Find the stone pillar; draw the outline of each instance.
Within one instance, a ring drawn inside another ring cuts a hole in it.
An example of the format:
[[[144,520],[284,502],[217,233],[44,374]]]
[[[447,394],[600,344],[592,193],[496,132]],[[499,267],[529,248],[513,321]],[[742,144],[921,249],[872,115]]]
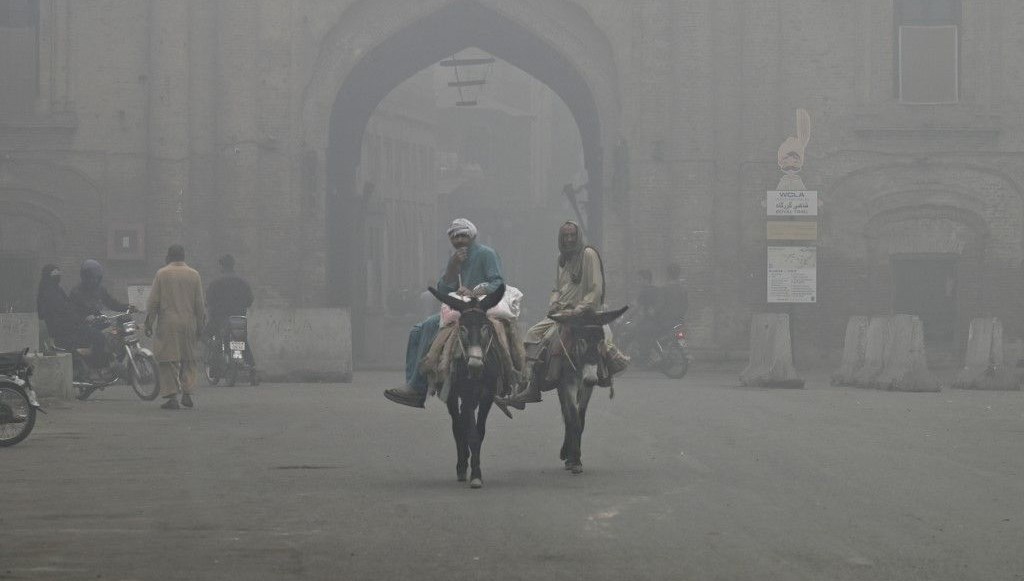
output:
[[[259,129],[257,123],[257,84],[259,73],[257,64],[258,34],[258,7],[248,0],[222,0],[217,3],[217,70],[218,86],[216,111],[217,127],[216,143],[217,151],[217,200],[218,228],[214,238],[218,253],[229,252],[235,255],[241,265],[250,272],[256,271],[259,265],[255,264],[257,243],[262,230],[259,220],[258,206],[260,197],[266,193],[261,190],[259,180]]]
[[[680,7],[676,0],[651,0],[634,4],[635,24],[632,33],[636,39],[625,87],[633,93],[624,98],[631,103],[633,116],[630,139],[630,221],[633,252],[627,254],[626,279],[632,281],[638,269],[664,263],[672,205],[679,202],[671,195],[681,184],[675,183],[672,164],[680,155],[680,143],[684,138],[677,130],[679,112],[676,99],[677,49],[676,27],[678,23]]]
[[[151,267],[162,267],[167,246],[176,242],[186,242],[188,234],[183,213],[188,194],[189,144],[188,124],[189,110],[189,61],[188,56],[189,4],[185,2],[173,2],[150,0],[148,17],[149,40],[148,158],[149,196],[147,207],[146,249]]]
[[[212,57],[216,52],[216,5],[206,0],[189,0],[191,19],[188,47],[189,53],[189,129],[190,137],[188,198],[185,217],[190,233],[187,240],[189,257],[189,264],[201,270],[204,274],[216,271],[217,248],[215,242],[215,232],[221,227],[217,211],[216,180],[217,176],[216,119],[217,76],[216,59]]]

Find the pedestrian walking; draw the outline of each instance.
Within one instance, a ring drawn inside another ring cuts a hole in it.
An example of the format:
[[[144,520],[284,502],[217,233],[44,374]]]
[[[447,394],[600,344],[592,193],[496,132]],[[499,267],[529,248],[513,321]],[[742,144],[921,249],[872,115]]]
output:
[[[181,405],[191,408],[194,404],[192,398],[196,384],[196,372],[199,355],[198,342],[200,334],[205,326],[205,305],[202,281],[199,273],[186,264],[184,248],[176,243],[168,249],[166,265],[157,271],[149,296],[145,326],[147,336],[151,336],[155,330],[154,350],[159,368],[160,395],[167,400],[160,408],[167,409],[179,409],[177,394],[181,393]]]

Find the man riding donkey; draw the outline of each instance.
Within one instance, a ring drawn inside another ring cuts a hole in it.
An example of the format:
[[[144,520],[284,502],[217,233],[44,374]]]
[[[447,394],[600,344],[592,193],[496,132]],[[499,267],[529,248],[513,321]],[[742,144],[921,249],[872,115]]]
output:
[[[480,297],[492,293],[504,284],[500,259],[494,250],[477,242],[477,227],[467,219],[460,218],[453,221],[447,232],[450,242],[455,250],[445,270],[437,284],[437,290],[443,294],[456,293],[465,297]],[[406,357],[406,383],[402,386],[385,390],[384,395],[389,401],[416,408],[423,408],[427,397],[428,385],[427,371],[437,377],[437,366],[445,364],[437,359],[437,352],[427,365],[419,365],[431,350],[441,326],[441,314],[434,314],[412,328],[409,335]],[[447,335],[436,342],[439,347],[445,343]]]
[[[549,368],[535,371],[534,367],[545,367],[551,350],[548,345],[555,346],[559,325],[551,316],[574,316],[600,310],[604,302],[605,285],[602,261],[597,250],[585,244],[579,223],[567,221],[559,228],[558,239],[559,253],[555,286],[550,299],[548,316],[529,329],[525,341],[527,362],[520,390],[508,398],[498,398],[495,402],[504,403],[518,409],[524,409],[526,403],[541,402],[541,392],[557,375],[557,369]],[[628,366],[629,358],[616,348],[610,339],[606,339],[601,347],[602,365],[598,365],[598,386],[611,387],[612,376],[621,372]]]

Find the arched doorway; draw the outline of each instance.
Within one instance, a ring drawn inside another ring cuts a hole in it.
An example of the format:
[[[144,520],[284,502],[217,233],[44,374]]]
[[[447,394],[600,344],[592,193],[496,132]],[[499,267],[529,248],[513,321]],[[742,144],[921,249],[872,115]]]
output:
[[[588,182],[587,214],[590,240],[600,243],[604,236],[606,187],[612,165],[606,156],[617,139],[618,104],[610,46],[584,10],[565,0],[526,5],[506,0],[427,0],[412,7],[387,0],[358,3],[343,14],[341,24],[327,37],[317,65],[325,71],[308,87],[304,112],[308,146],[318,149],[324,144],[326,277],[327,303],[352,307],[354,336],[359,337],[366,287],[360,276],[365,252],[360,232],[362,184],[356,182],[364,132],[374,111],[389,92],[414,74],[468,47],[477,47],[525,71],[555,92],[569,108],[579,130]],[[333,88],[326,134],[313,124],[323,120],[323,108]],[[360,22],[392,22],[384,30],[360,28]]]

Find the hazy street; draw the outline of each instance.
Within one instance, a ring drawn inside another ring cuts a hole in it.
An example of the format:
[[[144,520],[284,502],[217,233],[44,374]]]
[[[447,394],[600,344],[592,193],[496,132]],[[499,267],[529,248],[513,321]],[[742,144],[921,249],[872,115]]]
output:
[[[87,402],[55,402],[23,445],[1,450],[0,579],[711,579],[734,580],[1024,579],[1024,394],[945,390],[937,394],[888,393],[829,387],[823,377],[813,377],[805,391],[779,391],[737,388],[734,373],[697,371],[678,384],[652,374],[632,373],[620,379],[614,401],[603,390],[594,395],[584,440],[584,475],[570,476],[557,458],[562,428],[556,399],[550,396],[510,421],[494,409],[484,447],[484,489],[475,491],[454,480],[455,455],[447,413],[437,399],[420,411],[386,402],[380,390],[399,381],[398,373],[357,373],[355,384],[203,388],[195,410],[168,412],[135,398],[126,387],[110,388]]]

